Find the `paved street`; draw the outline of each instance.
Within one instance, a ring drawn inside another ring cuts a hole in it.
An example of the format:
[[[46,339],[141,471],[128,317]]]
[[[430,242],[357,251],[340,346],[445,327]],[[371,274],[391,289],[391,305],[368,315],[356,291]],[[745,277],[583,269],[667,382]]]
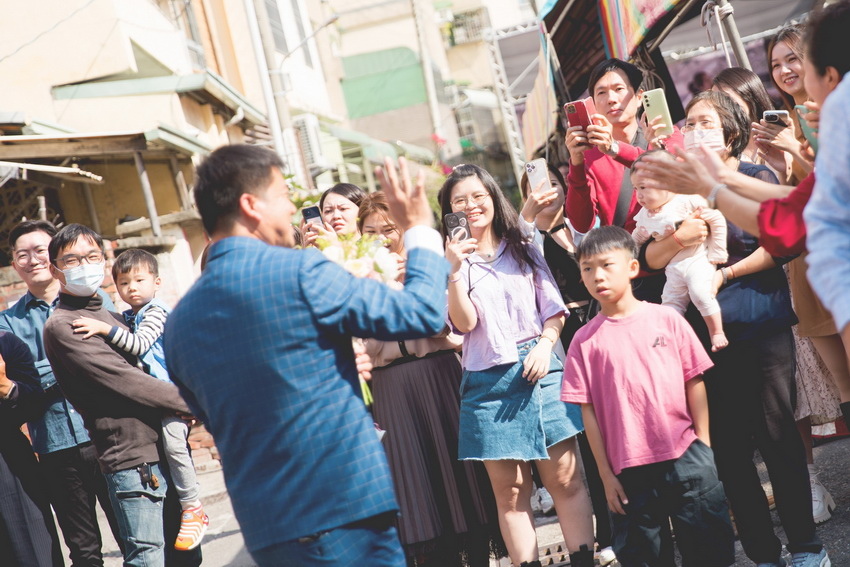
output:
[[[850,567],[850,476],[846,473],[850,465],[850,437],[840,440],[828,442],[815,448],[815,458],[821,473],[821,480],[832,494],[838,507],[831,520],[819,527],[818,534],[828,547],[834,567]],[[211,524],[203,545],[205,561],[204,567],[251,567],[255,565],[245,548],[239,527],[234,517],[230,501],[224,489],[221,473],[217,470],[200,474],[205,504],[211,519]],[[538,517],[538,537],[541,548],[556,549],[563,540],[556,518]],[[107,554],[105,567],[120,567],[122,563],[118,548],[108,531],[104,536]],[[748,567],[752,565],[745,557],[738,542],[737,566]],[[767,482],[767,475],[762,466],[762,478]],[[507,561],[492,564],[507,567]],[[780,537],[784,539],[781,528],[777,528]],[[774,521],[778,525],[778,518],[774,511]],[[105,519],[101,518],[101,525],[106,526]]]

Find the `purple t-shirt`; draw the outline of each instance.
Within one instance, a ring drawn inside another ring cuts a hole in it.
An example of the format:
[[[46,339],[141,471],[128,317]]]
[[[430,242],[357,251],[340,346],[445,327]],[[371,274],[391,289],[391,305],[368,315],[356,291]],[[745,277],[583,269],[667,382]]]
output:
[[[685,318],[670,307],[643,302],[636,312],[624,318],[609,318],[600,313],[575,334],[567,355],[560,399],[567,403],[593,403],[610,466],[616,475],[626,468],[679,458],[697,438],[687,403],[685,382],[700,375],[714,365]]]
[[[460,272],[461,290],[471,290],[469,296],[476,310],[478,322],[474,329],[463,336],[463,368],[472,371],[485,370],[494,366],[519,362],[517,345],[540,335],[545,321],[549,318],[567,313],[559,291],[540,251],[531,243],[526,247],[538,266],[533,272],[528,268],[522,271],[503,241],[497,250],[495,260],[488,262],[475,253],[463,262]],[[456,332],[451,320],[447,318],[449,323]]]

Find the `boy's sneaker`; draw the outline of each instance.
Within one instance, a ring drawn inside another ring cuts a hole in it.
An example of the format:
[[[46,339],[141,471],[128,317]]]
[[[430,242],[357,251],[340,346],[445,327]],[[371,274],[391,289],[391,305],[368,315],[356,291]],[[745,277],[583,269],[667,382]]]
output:
[[[181,521],[181,527],[174,545],[175,550],[185,551],[192,550],[200,544],[209,525],[209,518],[204,512],[203,507],[198,507],[183,510]]]
[[[547,516],[551,514],[555,511],[555,507],[554,502],[548,490],[544,487],[540,487],[537,492],[537,496],[542,513]]]
[[[757,564],[757,567],[787,567],[787,562],[782,558],[780,558],[779,562],[775,563],[761,563]]]
[[[819,553],[802,552],[792,554],[792,567],[831,567],[831,562],[824,547]]]
[[[813,512],[814,520],[816,524],[820,524],[829,520],[836,506],[834,500],[828,491],[819,481],[816,476],[810,477]]]
[[[616,560],[616,556],[614,550],[609,546],[599,550],[597,554],[597,558],[600,566],[604,567],[612,563]]]

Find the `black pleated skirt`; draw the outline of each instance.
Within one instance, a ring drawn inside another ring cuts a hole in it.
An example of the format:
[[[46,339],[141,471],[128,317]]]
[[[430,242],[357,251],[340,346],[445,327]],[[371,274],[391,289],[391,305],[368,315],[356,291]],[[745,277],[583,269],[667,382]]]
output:
[[[460,556],[458,563],[453,559],[445,565],[482,564],[480,558],[489,556],[491,550],[500,556],[503,546],[499,533],[498,518],[487,473],[480,462],[458,461],[459,392],[462,370],[456,354],[449,351],[423,358],[374,370],[371,385],[374,400],[372,410],[376,423],[387,432],[383,440],[395,486],[401,512],[399,523],[400,538],[409,556]]]

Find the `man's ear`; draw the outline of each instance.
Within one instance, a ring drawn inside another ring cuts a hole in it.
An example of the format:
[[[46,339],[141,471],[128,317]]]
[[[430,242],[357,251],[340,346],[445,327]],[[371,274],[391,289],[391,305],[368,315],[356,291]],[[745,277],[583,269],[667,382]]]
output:
[[[257,209],[258,199],[256,195],[249,193],[244,193],[240,195],[239,202],[239,209],[240,215],[252,223],[259,223],[263,217]]]
[[[827,81],[832,90],[834,90],[842,80],[842,76],[835,67],[829,66],[825,69],[824,77]]]
[[[54,278],[58,280],[64,285],[66,282],[64,273],[59,269],[52,263],[49,263],[49,269],[51,274]]]

